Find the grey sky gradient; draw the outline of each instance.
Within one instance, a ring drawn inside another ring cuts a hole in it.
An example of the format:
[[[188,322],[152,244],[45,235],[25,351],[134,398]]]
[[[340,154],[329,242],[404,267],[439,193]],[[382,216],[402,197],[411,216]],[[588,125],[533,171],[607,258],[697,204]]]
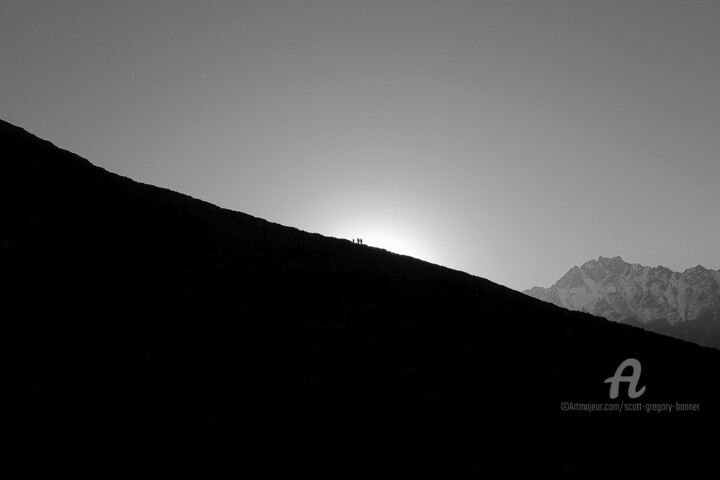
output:
[[[599,256],[621,255],[628,261],[680,270],[697,265],[720,269],[720,1],[707,1],[511,1],[185,1],[61,1],[3,0],[0,4],[0,116],[107,169],[144,182],[171,188],[231,209],[325,235],[353,238],[472,273],[516,289],[551,284],[572,266]]]

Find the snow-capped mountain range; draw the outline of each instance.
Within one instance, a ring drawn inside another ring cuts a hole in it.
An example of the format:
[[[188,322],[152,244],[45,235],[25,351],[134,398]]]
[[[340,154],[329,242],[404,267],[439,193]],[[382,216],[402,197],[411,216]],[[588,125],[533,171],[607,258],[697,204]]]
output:
[[[680,273],[661,266],[653,267],[627,263],[620,257],[607,258],[601,256],[569,271],[550,288],[534,287],[523,293],[568,309],[583,311],[615,321],[627,323],[704,345],[720,348],[720,270],[709,270],[699,265]]]

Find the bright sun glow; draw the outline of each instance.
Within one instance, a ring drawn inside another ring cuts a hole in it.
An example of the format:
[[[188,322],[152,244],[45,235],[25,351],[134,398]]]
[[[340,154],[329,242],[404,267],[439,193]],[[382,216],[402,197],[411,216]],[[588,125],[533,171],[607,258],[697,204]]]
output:
[[[387,187],[357,186],[343,186],[340,193],[318,200],[316,209],[311,209],[313,220],[312,230],[329,236],[350,240],[361,238],[366,246],[384,249],[394,253],[405,255],[433,263],[442,264],[438,243],[442,229],[438,223],[438,216],[431,205],[424,199],[411,194],[401,194],[393,188]]]
[[[432,262],[433,260],[429,246],[429,241],[421,232],[408,226],[395,223],[376,221],[360,222],[351,226],[347,226],[335,235],[341,238],[353,239],[362,238],[364,245],[381,248],[396,253]]]

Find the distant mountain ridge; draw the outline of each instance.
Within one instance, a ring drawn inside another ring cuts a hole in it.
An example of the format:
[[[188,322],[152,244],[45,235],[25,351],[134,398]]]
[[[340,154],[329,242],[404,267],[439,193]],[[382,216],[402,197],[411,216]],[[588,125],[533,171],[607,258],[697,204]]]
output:
[[[675,272],[663,266],[652,267],[626,262],[619,256],[610,258],[601,256],[596,260],[590,260],[580,267],[574,266],[550,288],[534,287],[523,292],[528,295],[571,310],[583,311],[618,322],[626,323],[704,345],[720,348],[720,271],[707,269],[700,265],[681,272]]]

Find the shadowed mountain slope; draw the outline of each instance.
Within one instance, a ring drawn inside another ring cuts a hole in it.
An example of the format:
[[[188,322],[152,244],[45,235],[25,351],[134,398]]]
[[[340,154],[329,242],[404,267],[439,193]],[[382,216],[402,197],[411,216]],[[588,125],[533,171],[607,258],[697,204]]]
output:
[[[249,473],[259,478],[307,474],[323,477],[428,475],[447,478],[538,473],[547,477],[605,478],[630,473],[685,473],[713,462],[719,396],[716,384],[720,352],[556,307],[480,278],[382,250],[288,228],[115,175],[6,123],[0,121],[0,277],[6,333],[15,346],[12,367],[21,380],[20,432],[17,443],[26,472],[122,473],[132,475],[193,473],[206,476]],[[620,362],[631,357],[642,361],[643,403],[700,403],[698,413],[562,412],[561,402],[612,403],[604,380],[613,375]]]

